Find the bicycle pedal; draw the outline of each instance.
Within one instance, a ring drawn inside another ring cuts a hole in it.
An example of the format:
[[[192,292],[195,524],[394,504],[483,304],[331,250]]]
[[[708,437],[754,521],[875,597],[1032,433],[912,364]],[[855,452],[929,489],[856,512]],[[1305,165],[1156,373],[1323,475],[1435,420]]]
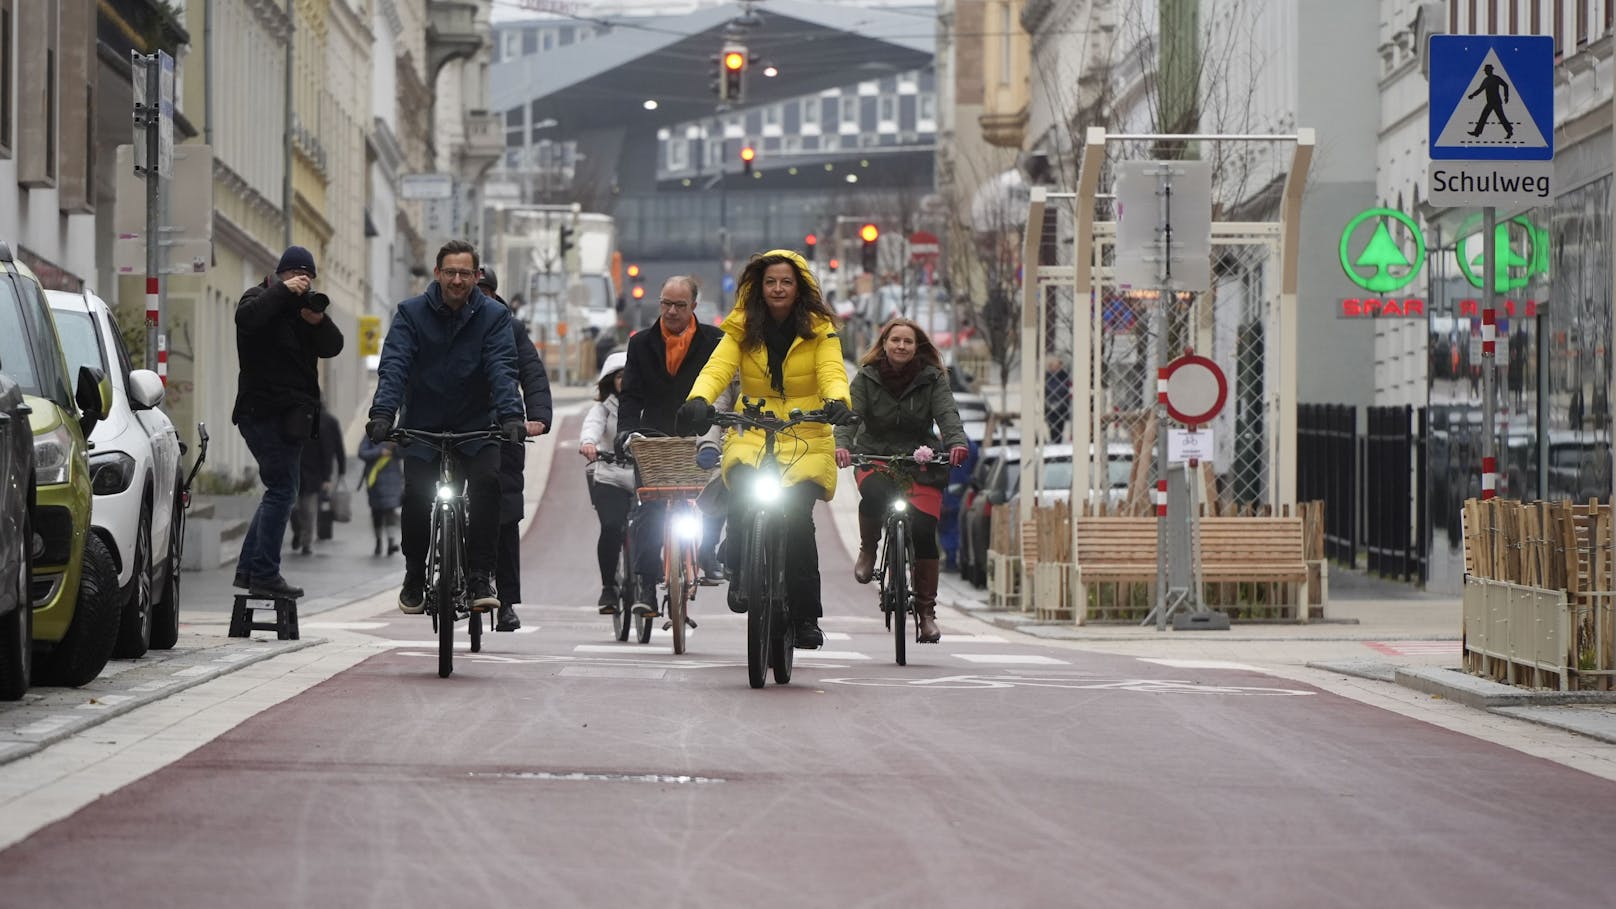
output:
[[[662,626],[662,630],[666,631],[671,629],[671,620],[665,620]]]
[[[696,622],[692,619],[687,616],[685,620],[687,626],[691,629],[696,629],[698,626]]]

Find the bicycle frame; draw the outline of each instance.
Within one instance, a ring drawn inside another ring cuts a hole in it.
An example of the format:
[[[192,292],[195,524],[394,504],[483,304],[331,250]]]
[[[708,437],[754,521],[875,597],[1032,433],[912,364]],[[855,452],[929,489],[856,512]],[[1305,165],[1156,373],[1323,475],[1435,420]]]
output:
[[[906,665],[906,648],[905,621],[912,617],[915,640],[919,641],[919,617],[915,606],[912,574],[915,563],[914,542],[910,527],[910,505],[907,495],[899,494],[888,503],[883,521],[882,549],[875,573],[878,582],[878,593],[887,629],[893,632],[897,665]],[[896,461],[919,464],[912,456],[859,456],[854,458],[854,466],[877,467]],[[893,543],[901,539],[901,549]]]

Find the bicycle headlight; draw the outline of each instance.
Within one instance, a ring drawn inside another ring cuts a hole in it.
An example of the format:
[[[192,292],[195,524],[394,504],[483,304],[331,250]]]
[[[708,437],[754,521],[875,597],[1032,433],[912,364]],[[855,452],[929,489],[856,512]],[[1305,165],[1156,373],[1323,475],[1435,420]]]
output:
[[[35,479],[37,485],[50,485],[66,483],[69,477],[73,439],[70,431],[65,424],[59,424],[55,429],[34,438]]]
[[[906,500],[900,499],[895,499],[891,504],[891,510],[895,512],[903,512],[907,510],[908,504]]]
[[[89,461],[89,471],[92,481],[92,490],[95,495],[109,495],[121,493],[129,488],[132,482],[136,467],[136,460],[127,453],[112,451],[90,455]]]
[[[771,474],[761,472],[754,482],[752,490],[754,497],[757,501],[764,503],[772,503],[778,500],[781,494],[781,486],[779,478]]]
[[[685,513],[676,516],[673,520],[673,530],[677,537],[687,540],[700,540],[703,533],[703,522],[696,514]]]
[[[436,495],[439,500],[445,502],[452,500],[455,496],[455,492],[453,488],[447,485],[438,485]]]

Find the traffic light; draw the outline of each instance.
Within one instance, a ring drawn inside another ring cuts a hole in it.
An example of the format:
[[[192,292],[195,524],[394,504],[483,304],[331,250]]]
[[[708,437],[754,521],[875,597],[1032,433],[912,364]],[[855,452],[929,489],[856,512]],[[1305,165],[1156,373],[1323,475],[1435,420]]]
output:
[[[749,176],[752,174],[753,163],[756,156],[756,150],[751,146],[743,146],[740,150],[739,155],[743,163],[744,173]]]
[[[839,259],[833,257],[828,262],[828,267],[831,272],[835,272],[839,269],[840,265]]]
[[[811,262],[815,260],[817,247],[817,235],[810,233],[804,237],[805,258]]]
[[[878,240],[880,232],[877,226],[872,223],[866,223],[859,229],[859,236],[862,242],[862,257],[861,261],[863,269],[866,273],[873,275],[877,273],[878,261]]]
[[[645,289],[643,285],[636,283],[631,290],[631,295],[633,299],[637,301],[643,299],[645,295]]]
[[[721,84],[720,99],[731,104],[741,104],[744,99],[744,77],[748,61],[747,47],[739,44],[725,44],[720,59],[721,70],[720,77]]]
[[[567,225],[562,225],[559,229],[559,239],[558,248],[560,256],[564,259],[567,254],[574,246],[572,239],[574,232],[574,228]]]
[[[631,284],[631,295],[633,299],[638,300],[642,299],[646,293],[643,284],[643,276],[641,268],[636,264],[631,264],[627,266],[626,272]]]

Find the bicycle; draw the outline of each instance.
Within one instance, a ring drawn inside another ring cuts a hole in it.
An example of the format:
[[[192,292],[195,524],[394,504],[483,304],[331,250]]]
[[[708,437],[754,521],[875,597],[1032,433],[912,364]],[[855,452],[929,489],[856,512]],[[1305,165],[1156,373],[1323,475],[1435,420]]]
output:
[[[503,438],[497,429],[452,433],[439,433],[399,428],[389,433],[389,439],[396,442],[417,442],[433,448],[439,455],[440,472],[431,513],[430,541],[426,567],[425,612],[431,616],[439,645],[439,676],[446,679],[453,671],[454,624],[460,617],[468,618],[468,635],[471,653],[481,652],[482,610],[474,609],[468,598],[464,532],[469,504],[454,450],[460,443]]]
[[[742,396],[743,411],[714,414],[712,425],[741,430],[762,430],[765,440],[763,455],[750,494],[750,511],[740,528],[731,527],[732,550],[742,553],[739,570],[730,583],[738,585],[747,605],[747,657],[749,682],[752,688],[763,688],[771,668],[776,684],[790,683],[795,638],[785,591],[785,536],[776,525],[774,506],[783,495],[783,471],[776,454],[776,436],[804,423],[830,423],[830,418],[822,409],[806,413],[794,410],[785,421],[762,411],[763,399],[750,400]]]
[[[906,665],[906,619],[913,617],[915,641],[919,644],[920,624],[911,586],[912,572],[915,559],[913,542],[909,526],[909,502],[906,495],[894,496],[888,507],[884,522],[881,554],[875,570],[881,607],[884,613],[886,627],[893,632],[896,662],[899,666]],[[887,456],[853,455],[852,466],[880,470],[895,462],[912,464],[918,467],[926,464],[910,455],[891,455]]]
[[[663,570],[666,589],[663,599],[666,630],[671,630],[673,654],[684,654],[686,647],[686,630],[698,627],[688,614],[688,606],[700,584],[698,561],[704,526],[703,518],[695,505],[695,499],[712,479],[714,471],[694,466],[698,440],[692,437],[658,437],[635,435],[628,444],[639,473],[638,501],[642,504],[652,501],[666,501],[663,540]]]

